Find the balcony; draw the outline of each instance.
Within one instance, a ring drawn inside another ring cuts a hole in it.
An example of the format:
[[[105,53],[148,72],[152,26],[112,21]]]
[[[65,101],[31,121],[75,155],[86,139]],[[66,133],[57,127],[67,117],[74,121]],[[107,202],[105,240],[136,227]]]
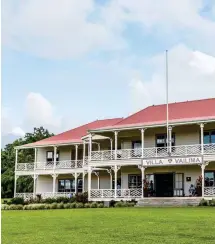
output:
[[[201,155],[201,146],[200,144],[196,144],[194,145],[190,145],[172,146],[171,149],[171,153],[169,153],[166,147],[162,148],[161,147],[143,148],[143,157],[142,154],[142,150],[141,148],[133,149],[125,149],[117,150],[116,155],[114,150],[98,151],[92,151],[91,154],[91,161],[99,161],[120,160],[144,158],[157,158],[173,156],[172,157],[184,156],[188,156]],[[210,155],[215,154],[215,144],[205,144],[203,148],[203,154],[206,155]]]
[[[83,160],[63,160],[65,161],[60,161],[56,162],[56,166],[53,161],[49,162],[45,162],[27,163],[18,163],[17,166],[16,171],[26,171],[43,170],[51,170],[56,169],[54,170],[67,169],[74,169],[83,168]]]

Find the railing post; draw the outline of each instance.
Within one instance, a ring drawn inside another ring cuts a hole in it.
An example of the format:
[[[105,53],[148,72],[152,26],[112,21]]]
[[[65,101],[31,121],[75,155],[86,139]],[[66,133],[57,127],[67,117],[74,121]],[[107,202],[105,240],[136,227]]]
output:
[[[155,157],[159,156],[157,154],[157,146],[155,149]]]
[[[91,166],[88,165],[88,197],[90,201],[91,195],[91,174],[92,170]]]
[[[104,159],[104,151],[102,151],[101,158],[102,162]]]

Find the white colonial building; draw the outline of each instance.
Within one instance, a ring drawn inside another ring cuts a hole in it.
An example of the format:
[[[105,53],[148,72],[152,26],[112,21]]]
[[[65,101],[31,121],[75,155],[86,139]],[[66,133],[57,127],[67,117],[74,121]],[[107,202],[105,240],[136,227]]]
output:
[[[200,196],[206,198],[215,197],[215,98],[209,99],[183,102],[169,104],[169,122],[167,131],[166,118],[166,105],[150,106],[126,118],[121,118],[102,120],[98,120],[63,133],[34,143],[21,146],[16,148],[15,180],[15,196],[21,196],[25,198],[34,197],[39,194],[43,197],[64,196],[74,193],[88,191],[90,201],[100,201],[142,199],[148,197],[181,197]],[[16,192],[16,181],[18,177],[23,177],[31,174],[34,180],[34,191],[30,193]],[[34,162],[19,163],[18,151],[30,148],[35,148],[35,158]],[[197,179],[201,179],[198,188]]]

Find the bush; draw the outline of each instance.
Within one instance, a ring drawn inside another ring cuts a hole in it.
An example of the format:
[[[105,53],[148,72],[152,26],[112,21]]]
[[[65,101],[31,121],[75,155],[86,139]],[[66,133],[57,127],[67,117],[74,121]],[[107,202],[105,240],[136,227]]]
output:
[[[89,203],[85,203],[84,206],[84,208],[90,208],[91,206],[91,204]]]
[[[97,208],[98,206],[99,205],[95,202],[93,202],[92,204],[91,202],[90,208]]]
[[[31,205],[24,205],[23,208],[23,210],[31,210]]]
[[[57,197],[55,200],[55,202],[60,203],[68,203],[70,199],[71,198],[65,197]]]
[[[208,206],[208,201],[203,199],[202,199],[199,204],[199,206]]]
[[[76,197],[74,197],[76,202],[87,203],[88,201],[88,193],[86,192],[82,193],[78,193],[74,196]]]
[[[66,203],[65,205],[64,203],[64,209],[70,209],[70,205],[72,205],[70,203]]]
[[[114,207],[116,203],[116,201],[112,200],[111,200],[109,204],[109,207]]]
[[[14,204],[12,204],[9,206],[9,210],[23,210],[23,205],[17,204],[18,205]]]
[[[57,204],[57,209],[64,209],[64,203],[62,202]]]
[[[50,209],[57,209],[57,203],[53,203],[51,204],[50,205]]]
[[[98,208],[104,208],[104,204],[103,203],[99,203],[98,206]]]
[[[77,203],[75,202],[74,202],[70,204],[70,208],[76,208]]]
[[[209,201],[209,205],[211,206],[215,206],[215,199],[211,199],[213,200]]]
[[[14,197],[16,198],[12,198],[9,202],[9,204],[18,204],[21,205],[19,204],[24,205],[24,199],[20,197]]]
[[[84,208],[84,204],[80,202],[78,203],[76,203],[76,208]]]
[[[124,202],[120,201],[120,202],[115,203],[114,207],[125,207],[125,206]]]
[[[56,198],[54,198],[48,197],[50,198],[46,198],[41,201],[44,203],[50,204],[56,202]]]
[[[1,206],[1,210],[9,210],[9,205],[7,204],[2,204]]]

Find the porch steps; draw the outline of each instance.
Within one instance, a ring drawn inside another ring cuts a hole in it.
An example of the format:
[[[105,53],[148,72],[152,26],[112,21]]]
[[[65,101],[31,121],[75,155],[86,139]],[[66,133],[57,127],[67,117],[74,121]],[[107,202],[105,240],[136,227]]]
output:
[[[199,197],[191,197],[187,198],[147,198],[141,199],[137,202],[136,207],[173,207],[193,206],[198,206],[198,205],[201,200],[201,198]]]

